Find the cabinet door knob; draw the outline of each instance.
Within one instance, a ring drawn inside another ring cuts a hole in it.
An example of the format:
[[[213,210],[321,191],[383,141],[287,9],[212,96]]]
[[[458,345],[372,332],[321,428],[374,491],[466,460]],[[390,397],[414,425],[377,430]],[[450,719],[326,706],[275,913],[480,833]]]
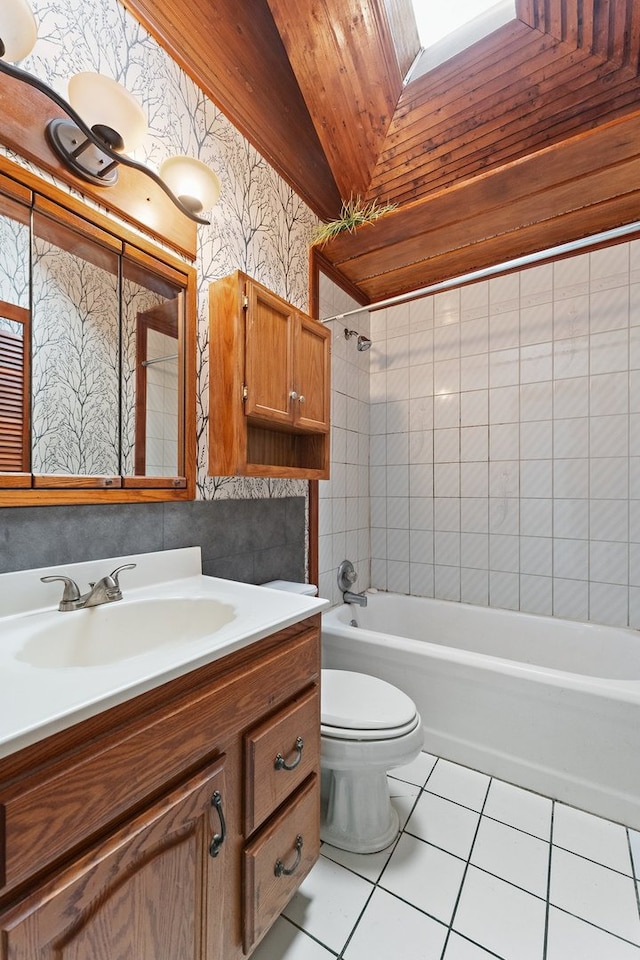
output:
[[[298,401],[301,405],[302,404],[305,402],[305,398],[303,394],[298,397]]]
[[[276,862],[274,868],[274,873],[276,877],[287,876],[291,876],[300,864],[302,857],[303,838],[301,835],[297,835],[295,843],[296,858],[291,867],[285,867],[284,863],[279,858]]]
[[[211,804],[216,810],[218,814],[220,822],[221,832],[214,834],[209,847],[210,856],[214,858],[217,857],[226,838],[226,825],[222,807],[222,797],[219,791],[216,790],[213,794],[211,800]]]
[[[289,765],[285,760],[281,753],[277,753],[274,763],[275,770],[294,770],[300,762],[302,758],[302,752],[304,744],[302,737],[298,737],[295,742],[295,750],[298,752],[296,757]]]
[[[289,393],[290,399],[294,400],[294,401],[299,399],[297,391],[293,390]]]

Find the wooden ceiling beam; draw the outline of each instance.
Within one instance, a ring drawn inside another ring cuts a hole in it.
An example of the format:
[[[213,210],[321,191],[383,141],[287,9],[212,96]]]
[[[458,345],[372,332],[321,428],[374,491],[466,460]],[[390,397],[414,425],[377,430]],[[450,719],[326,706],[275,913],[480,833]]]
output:
[[[394,47],[383,0],[299,0],[294,4],[289,0],[267,0],[342,198],[364,193],[370,182],[372,171],[383,144],[402,89],[403,76]]]
[[[200,0],[196,10],[188,8],[183,0],[120,0],[167,51],[178,64],[318,215],[324,219],[338,216],[341,203],[340,194],[275,25],[266,0]]]
[[[414,202],[347,237],[338,237],[322,249],[325,256],[371,300],[414,290],[417,277],[421,285],[461,274],[468,270],[495,264],[494,255],[503,238],[509,237],[509,255],[513,257],[548,247],[553,224],[553,243],[584,236],[598,229],[640,219],[640,111],[631,118],[615,121],[443,191],[433,197]]]

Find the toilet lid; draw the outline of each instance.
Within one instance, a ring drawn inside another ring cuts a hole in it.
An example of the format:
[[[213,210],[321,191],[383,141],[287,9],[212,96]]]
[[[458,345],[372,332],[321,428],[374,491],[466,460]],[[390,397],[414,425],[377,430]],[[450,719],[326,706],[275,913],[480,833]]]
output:
[[[330,733],[332,728],[336,728],[336,737],[338,729],[362,732],[367,731],[372,735],[380,737],[382,731],[390,731],[389,736],[398,736],[415,726],[417,711],[411,698],[394,686],[376,677],[349,671],[322,669],[321,674],[321,724]]]

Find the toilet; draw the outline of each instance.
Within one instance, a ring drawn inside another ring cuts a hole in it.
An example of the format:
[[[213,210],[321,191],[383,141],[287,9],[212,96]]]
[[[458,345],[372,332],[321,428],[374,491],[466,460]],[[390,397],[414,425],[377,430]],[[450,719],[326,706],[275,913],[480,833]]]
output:
[[[424,747],[421,718],[411,698],[390,683],[369,675],[350,671],[321,669],[321,760],[322,794],[321,839],[338,848],[357,853],[373,853],[383,849],[395,839],[399,831],[398,815],[391,803],[387,778],[387,771],[412,762]],[[271,581],[263,586],[311,595],[318,593],[316,586],[285,581]]]

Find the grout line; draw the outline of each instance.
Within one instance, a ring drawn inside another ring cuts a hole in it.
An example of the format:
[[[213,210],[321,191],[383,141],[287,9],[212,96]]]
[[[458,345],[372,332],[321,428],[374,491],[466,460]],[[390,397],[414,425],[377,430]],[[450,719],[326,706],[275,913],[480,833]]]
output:
[[[549,924],[550,903],[551,881],[552,855],[553,851],[553,836],[556,801],[552,800],[550,828],[548,847],[547,889],[546,894],[546,898],[543,945],[543,955],[542,960],[546,960],[547,956]]]
[[[636,902],[638,906],[639,917],[640,915],[640,878],[638,875],[640,872],[636,865],[631,844],[630,828],[626,828],[627,843],[628,847],[631,864],[632,874],[635,890],[636,898]]]
[[[487,787],[476,827],[463,873],[458,890],[450,920],[440,960],[444,960],[453,925],[470,863],[471,858],[481,823],[484,809],[486,805],[491,784],[494,778],[490,778]]]

